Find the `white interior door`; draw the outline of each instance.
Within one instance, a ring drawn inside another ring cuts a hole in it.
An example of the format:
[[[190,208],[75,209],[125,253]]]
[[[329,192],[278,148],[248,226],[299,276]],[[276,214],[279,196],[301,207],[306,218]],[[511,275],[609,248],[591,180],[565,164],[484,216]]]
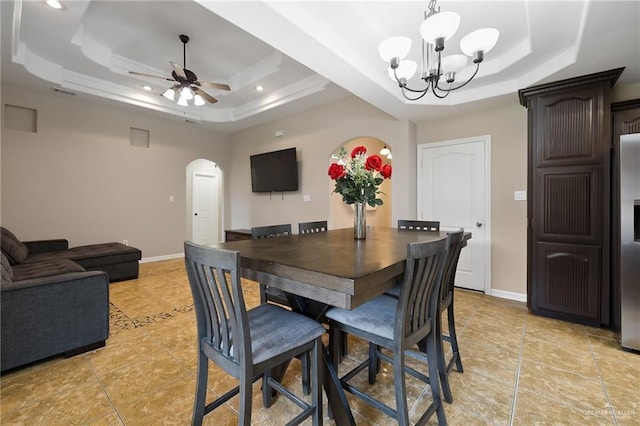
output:
[[[456,274],[456,286],[490,293],[490,135],[473,138],[418,145],[418,220],[439,220],[441,225],[441,230],[455,230],[461,228],[472,233],[472,238],[461,253]]]
[[[216,243],[221,241],[219,229],[219,181],[220,177],[217,175],[194,172],[192,182],[193,224],[192,228],[193,232],[192,239],[195,243],[204,245]]]

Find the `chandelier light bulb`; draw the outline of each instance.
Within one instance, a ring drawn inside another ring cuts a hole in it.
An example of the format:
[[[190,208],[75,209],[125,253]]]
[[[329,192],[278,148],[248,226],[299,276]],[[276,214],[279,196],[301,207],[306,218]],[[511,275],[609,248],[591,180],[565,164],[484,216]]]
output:
[[[205,105],[205,102],[203,98],[198,94],[197,93],[194,97],[194,105],[197,106],[201,106]]]
[[[390,62],[392,58],[396,58],[403,59],[407,56],[410,50],[411,46],[411,38],[404,36],[395,36],[387,39],[383,41],[379,44],[378,49],[379,54],[384,61]]]
[[[398,66],[395,70],[395,74],[393,68],[388,68],[388,72],[390,77],[393,81],[396,81],[396,75],[398,79],[403,79],[407,80],[414,76],[417,69],[417,62],[410,60],[404,60],[400,61]]]
[[[427,43],[436,44],[436,40],[441,38],[447,40],[454,35],[458,28],[460,23],[460,16],[454,12],[446,11],[433,14],[423,21],[420,27],[420,32],[422,37]]]
[[[452,92],[464,87],[474,79],[478,73],[485,54],[494,47],[497,42],[499,34],[498,29],[486,28],[477,30],[465,36],[460,42],[460,46],[465,55],[457,55],[443,56],[445,41],[451,38],[456,32],[460,24],[460,14],[448,11],[441,12],[436,0],[429,0],[428,9],[424,13],[425,18],[419,28],[422,38],[420,79],[424,84],[418,89],[409,87],[407,81],[413,77],[417,70],[417,63],[412,60],[404,59],[408,54],[411,47],[411,40],[406,37],[399,36],[388,38],[379,44],[378,51],[383,60],[390,64],[387,70],[390,78],[398,84],[402,96],[409,101],[418,101],[430,92],[437,98],[444,99]],[[454,85],[458,73],[463,72],[471,56],[475,70],[466,80]]]
[[[450,55],[442,58],[441,64],[442,72],[445,73],[459,73],[466,66],[468,61],[468,57],[460,54]]]
[[[499,32],[497,29],[489,28],[484,28],[472,32],[466,35],[460,42],[460,47],[464,54],[468,56],[473,56],[477,52],[487,53],[494,47],[497,42],[499,36]]]

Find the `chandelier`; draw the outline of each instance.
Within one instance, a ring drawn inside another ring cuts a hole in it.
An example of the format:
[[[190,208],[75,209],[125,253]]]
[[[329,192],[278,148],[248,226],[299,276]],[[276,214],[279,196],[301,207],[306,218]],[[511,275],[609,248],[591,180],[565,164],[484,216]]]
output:
[[[409,54],[411,46],[411,39],[405,36],[396,36],[388,38],[380,43],[378,49],[380,56],[389,63],[388,73],[391,79],[397,82],[404,97],[411,101],[419,100],[430,91],[438,98],[445,98],[452,91],[462,88],[475,77],[484,58],[484,54],[490,51],[496,44],[499,34],[497,29],[485,28],[474,31],[466,35],[460,42],[460,48],[465,55],[459,54],[446,56],[442,56],[442,52],[445,48],[445,41],[454,35],[460,23],[460,17],[457,13],[448,11],[440,12],[440,8],[436,6],[437,0],[429,0],[428,10],[424,12],[425,19],[420,26],[422,41],[421,79],[426,83],[425,87],[419,90],[407,87],[407,81],[416,73],[417,65],[415,61],[403,59]],[[475,71],[467,81],[454,87],[456,75],[466,67],[468,60],[467,56],[472,57],[476,66]],[[441,80],[445,80],[448,86],[441,87]]]

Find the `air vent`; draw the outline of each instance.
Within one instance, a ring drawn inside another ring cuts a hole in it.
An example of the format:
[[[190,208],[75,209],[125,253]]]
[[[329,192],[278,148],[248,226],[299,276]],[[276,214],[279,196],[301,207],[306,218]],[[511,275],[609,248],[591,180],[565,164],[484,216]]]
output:
[[[55,92],[60,93],[65,95],[74,96],[77,94],[74,92],[63,89],[57,88],[56,89],[55,87],[51,89]]]

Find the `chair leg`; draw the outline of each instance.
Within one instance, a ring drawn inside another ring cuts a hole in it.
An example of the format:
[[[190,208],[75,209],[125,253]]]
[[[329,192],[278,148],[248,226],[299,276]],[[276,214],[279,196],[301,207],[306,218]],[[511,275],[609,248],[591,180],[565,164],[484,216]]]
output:
[[[197,375],[196,388],[192,421],[192,425],[197,426],[202,425],[204,415],[206,399],[208,375],[208,359],[199,348],[197,370]]]
[[[394,385],[396,404],[396,412],[398,425],[401,426],[409,425],[409,417],[406,393],[405,368],[404,354],[395,354],[393,361],[394,379]]]
[[[452,403],[453,401],[450,385],[448,380],[447,363],[445,357],[442,333],[442,314],[440,313],[435,318],[436,323],[432,334],[435,333],[435,346],[437,363],[440,382],[442,387],[443,397],[446,402]]]
[[[347,356],[348,348],[348,333],[344,332],[340,332],[341,338],[341,344],[340,348],[341,354],[340,358],[343,359]]]
[[[260,304],[264,304],[267,303],[266,288],[267,287],[263,284],[260,284]]]
[[[302,385],[304,395],[310,395],[310,354],[307,352],[300,356],[301,365]]]
[[[454,306],[453,299],[449,306],[447,311],[449,330],[450,341],[452,348],[453,355],[455,358],[456,368],[458,372],[463,373],[463,368],[459,352],[459,349],[457,340],[457,336],[455,327]]]
[[[372,343],[369,343],[368,355],[369,357],[368,379],[370,384],[376,384],[376,379],[381,367],[381,361],[377,354],[380,349],[379,346]]]
[[[240,398],[238,412],[238,425],[247,426],[251,426],[252,396],[252,386],[253,382],[252,377],[245,375],[240,376],[239,391],[239,396]],[[268,384],[266,379],[268,372],[267,372],[263,381],[263,399],[267,392],[270,396],[271,392],[271,388]]]
[[[263,407],[268,408],[273,404],[273,397],[275,392],[269,384],[269,380],[268,380],[271,376],[271,372],[268,368],[263,375],[262,385]]]
[[[447,425],[446,417],[440,394],[440,384],[438,378],[438,373],[436,345],[436,334],[432,331],[427,337],[427,353],[429,376],[429,382],[431,389],[434,406],[436,410],[439,425]]]
[[[319,337],[315,343],[310,355],[311,363],[310,361],[311,377],[313,378],[311,381],[311,388],[312,404],[316,407],[312,418],[312,426],[321,426],[323,418],[322,409],[323,404],[322,399],[322,385],[323,381],[321,364],[322,362],[322,341]]]

